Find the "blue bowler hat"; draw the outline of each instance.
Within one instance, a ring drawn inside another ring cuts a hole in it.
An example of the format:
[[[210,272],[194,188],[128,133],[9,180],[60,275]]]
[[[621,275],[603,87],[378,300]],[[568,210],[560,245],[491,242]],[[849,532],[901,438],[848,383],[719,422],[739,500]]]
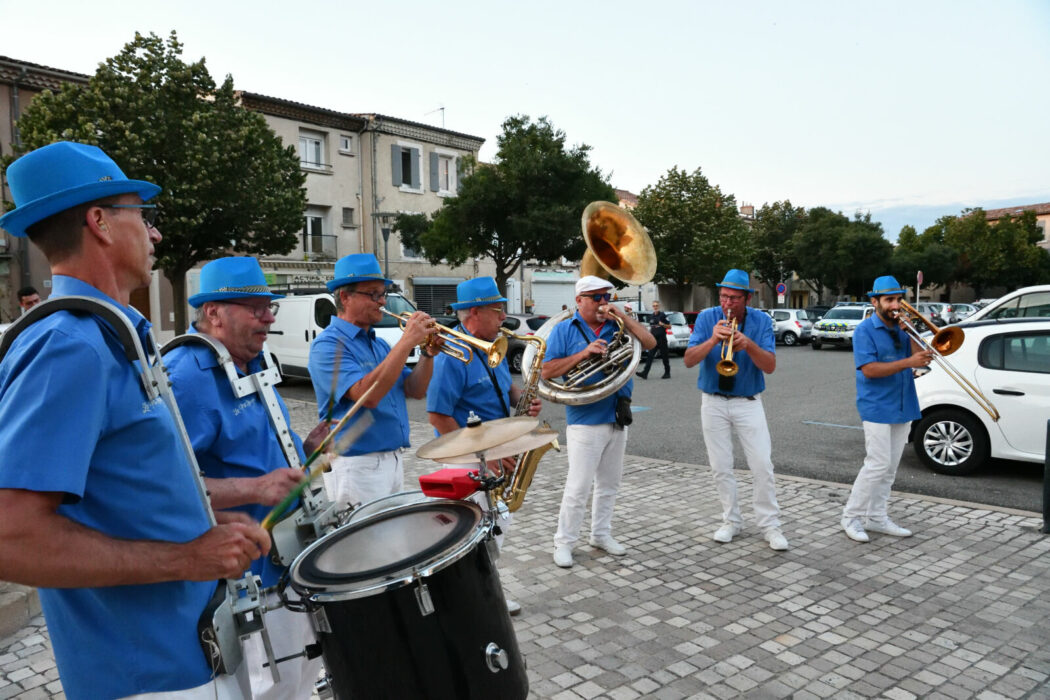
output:
[[[457,303],[450,304],[454,310],[467,309],[477,306],[509,301],[500,294],[495,279],[486,276],[465,281],[457,285]]]
[[[756,290],[749,287],[749,276],[747,272],[739,269],[731,269],[726,274],[722,282],[715,286],[721,287],[754,293]]]
[[[899,294],[903,295],[907,293],[906,291],[893,276],[880,276],[875,281],[873,285],[873,289],[867,293],[868,298],[884,295],[895,295]]]
[[[135,193],[144,201],[151,199],[161,191],[160,187],[149,182],[128,179],[115,162],[98,147],[66,141],[60,141],[33,151],[16,160],[7,170],[7,180],[17,207],[0,218],[0,226],[16,237],[26,237],[26,228],[53,215],[79,205],[115,195]]]
[[[187,302],[196,309],[206,302],[245,298],[279,299],[284,296],[271,293],[262,270],[256,258],[252,257],[226,257],[209,262],[202,268],[200,278],[200,292],[190,297]]]
[[[379,280],[388,285],[392,284],[392,280],[385,279],[382,274],[379,263],[373,254],[350,254],[338,260],[335,266],[335,279],[325,284],[332,293],[338,288],[353,283]]]

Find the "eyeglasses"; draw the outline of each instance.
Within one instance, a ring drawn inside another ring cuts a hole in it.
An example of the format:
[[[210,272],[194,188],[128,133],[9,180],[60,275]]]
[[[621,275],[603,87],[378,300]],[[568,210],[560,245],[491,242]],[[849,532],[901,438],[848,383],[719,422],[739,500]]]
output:
[[[724,302],[735,303],[743,300],[747,297],[744,295],[719,295],[719,300]]]
[[[243,307],[248,309],[254,316],[258,320],[263,320],[268,310],[271,315],[276,316],[279,308],[278,304],[274,302],[268,304],[264,306],[258,306],[252,303],[237,301],[225,301],[224,303]]]
[[[592,294],[584,295],[596,302],[608,301],[611,300],[611,293],[596,293]]]
[[[387,291],[379,292],[367,292],[354,290],[352,293],[368,297],[374,302],[378,303],[382,299],[387,295]]]
[[[136,209],[140,210],[142,218],[147,227],[154,228],[159,214],[158,204],[104,204],[99,206],[104,208],[119,209]]]

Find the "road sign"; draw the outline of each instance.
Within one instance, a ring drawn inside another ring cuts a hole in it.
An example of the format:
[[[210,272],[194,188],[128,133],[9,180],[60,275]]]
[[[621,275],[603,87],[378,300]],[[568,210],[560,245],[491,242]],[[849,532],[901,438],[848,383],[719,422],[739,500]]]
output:
[[[777,284],[776,289],[777,294],[781,296],[785,294],[787,289],[786,285],[782,282]]]

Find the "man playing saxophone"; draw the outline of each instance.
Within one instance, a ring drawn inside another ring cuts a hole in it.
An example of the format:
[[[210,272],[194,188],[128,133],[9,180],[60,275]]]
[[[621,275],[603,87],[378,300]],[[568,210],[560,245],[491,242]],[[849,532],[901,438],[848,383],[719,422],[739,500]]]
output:
[[[612,513],[621,479],[629,418],[629,403],[633,384],[629,379],[617,392],[592,403],[566,406],[567,426],[566,433],[569,467],[559,515],[553,558],[557,566],[569,569],[573,564],[572,550],[577,541],[584,517],[587,498],[593,489],[590,544],[615,556],[626,554],[626,548],[612,537]],[[545,380],[562,376],[587,359],[604,356],[619,330],[615,318],[622,322],[624,332],[632,334],[645,349],[655,348],[656,340],[637,320],[628,317],[610,303],[612,283],[595,276],[588,275],[581,278],[575,285],[577,313],[559,324],[550,332],[542,375]],[[598,372],[587,383],[599,382],[604,373]]]
[[[853,347],[856,372],[857,405],[864,429],[866,456],[843,511],[841,524],[847,536],[854,541],[867,543],[870,531],[899,537],[911,536],[911,531],[896,524],[888,517],[888,500],[912,421],[921,418],[912,369],[929,366],[932,353],[915,345],[898,321],[904,290],[893,276],[883,276],[876,279],[869,295],[876,313],[861,322],[854,332]]]
[[[483,354],[475,352],[468,363],[464,363],[447,354],[441,354],[436,357],[427,397],[428,420],[439,435],[465,427],[471,412],[484,421],[509,417],[524,391],[513,384],[505,357],[495,369],[490,368]],[[457,287],[457,302],[452,305],[460,321],[458,330],[476,338],[490,342],[499,337],[501,324],[506,317],[504,305],[507,299],[500,294],[493,277],[480,277],[460,283]],[[542,401],[533,397],[525,412],[531,416],[539,415]],[[502,465],[493,465],[496,469],[513,470],[516,458],[509,457],[502,460]],[[520,605],[508,599],[507,606],[512,615],[520,612]],[[509,522],[508,518],[500,524],[505,536]]]

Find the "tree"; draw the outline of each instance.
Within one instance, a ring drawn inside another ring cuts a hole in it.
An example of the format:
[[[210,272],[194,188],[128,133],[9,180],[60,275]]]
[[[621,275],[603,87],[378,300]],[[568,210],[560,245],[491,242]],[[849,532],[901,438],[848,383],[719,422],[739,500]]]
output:
[[[713,286],[722,280],[726,271],[732,268],[749,269],[752,261],[752,240],[745,224],[738,214],[734,196],[723,193],[697,169],[692,174],[673,166],[655,185],[646,187],[639,196],[634,215],[648,230],[655,247],[658,261],[656,281],[675,284],[681,293],[692,284]]]
[[[884,237],[880,223],[871,220],[870,214],[863,215],[857,214],[852,221],[840,212],[836,213],[824,207],[817,207],[809,211],[805,222],[799,230],[794,243],[798,274],[812,285],[832,288],[838,296],[850,295],[863,296],[876,276],[884,274],[889,265],[893,247]]]
[[[469,258],[488,257],[495,262],[497,284],[502,293],[506,288],[506,281],[526,259],[550,264],[562,256],[579,260],[584,250],[579,216],[590,201],[616,201],[615,193],[604,175],[588,163],[590,147],[582,144],[566,149],[564,132],[555,129],[545,116],[534,122],[527,115],[509,117],[503,124],[494,164],[478,164],[468,157],[458,196],[450,199],[428,220],[417,215],[399,217],[395,225],[404,244],[421,251],[433,265],[443,260],[454,266],[465,263]]]
[[[154,34],[138,35],[120,53],[101,64],[86,86],[65,84],[59,93],[43,92],[32,101],[17,124],[27,151],[63,138],[99,146],[113,158],[130,178],[149,180],[165,188],[156,200],[162,211],[158,226],[164,238],[157,247],[157,264],[173,286],[176,332],[186,330],[185,275],[195,264],[234,252],[249,254],[285,254],[295,247],[306,201],[303,175],[294,147],[285,148],[260,115],[239,107],[230,76],[217,88],[202,59],[189,65],[181,60],[182,47],[173,31],[166,41]]]
[[[756,214],[752,233],[755,251],[753,267],[758,277],[767,284],[773,284],[782,281],[794,271],[796,267],[793,245],[793,239],[805,221],[806,213],[804,208],[792,206],[789,200],[763,205]]]

